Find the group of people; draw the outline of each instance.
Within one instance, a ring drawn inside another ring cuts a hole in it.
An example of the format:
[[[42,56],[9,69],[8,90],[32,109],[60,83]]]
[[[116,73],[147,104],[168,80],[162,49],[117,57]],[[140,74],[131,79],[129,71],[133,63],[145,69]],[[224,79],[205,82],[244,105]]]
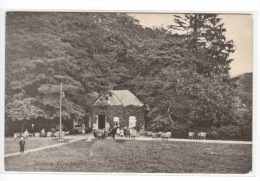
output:
[[[14,139],[20,138],[21,137],[28,138],[29,137],[29,133],[26,128],[26,131],[24,133],[23,132],[21,136],[19,132],[19,134],[15,133],[14,135]]]
[[[113,139],[115,139],[115,135],[117,134],[121,136],[121,137],[125,137],[124,136],[131,138],[129,137],[137,132],[136,131],[134,128],[122,127],[114,126],[110,131],[110,132],[112,135]]]
[[[59,130],[54,128],[52,128],[50,132],[48,132],[48,135],[44,128],[39,132],[41,133],[35,133],[35,135],[31,134],[32,135],[38,137],[36,136],[45,137],[47,136],[47,138],[49,133],[50,133],[51,138],[52,137],[54,136],[55,138],[55,133],[59,132]],[[24,132],[21,134],[19,134],[15,133],[14,135],[14,139],[21,138],[19,137],[28,138],[30,134],[26,128],[25,132]],[[39,135],[36,135],[37,134]]]

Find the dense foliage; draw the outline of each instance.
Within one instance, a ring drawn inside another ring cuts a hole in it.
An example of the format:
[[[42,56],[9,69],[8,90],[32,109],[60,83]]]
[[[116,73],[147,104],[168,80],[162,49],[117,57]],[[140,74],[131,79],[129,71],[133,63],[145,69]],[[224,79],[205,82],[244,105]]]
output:
[[[61,81],[64,85],[65,96],[63,100],[62,115],[67,120],[78,118],[82,118],[90,112],[90,107],[99,94],[110,89],[128,89],[149,106],[150,112],[145,116],[150,122],[149,129],[154,130],[173,131],[173,135],[177,137],[186,137],[188,131],[204,130],[210,133],[214,132],[212,138],[219,138],[218,129],[238,128],[240,132],[248,115],[248,106],[243,106],[234,80],[230,78],[228,73],[230,60],[228,58],[229,53],[233,52],[233,42],[225,40],[223,25],[217,15],[212,16],[198,15],[203,20],[195,30],[191,28],[194,24],[186,24],[194,31],[188,31],[182,35],[174,34],[164,28],[143,28],[135,18],[123,13],[38,13],[8,12],[6,18],[6,121],[38,120],[40,118],[48,120],[53,120],[59,118],[59,88]],[[224,138],[241,139],[245,138],[228,136]],[[198,41],[200,37],[204,37],[203,41]],[[251,135],[250,128],[246,134]]]

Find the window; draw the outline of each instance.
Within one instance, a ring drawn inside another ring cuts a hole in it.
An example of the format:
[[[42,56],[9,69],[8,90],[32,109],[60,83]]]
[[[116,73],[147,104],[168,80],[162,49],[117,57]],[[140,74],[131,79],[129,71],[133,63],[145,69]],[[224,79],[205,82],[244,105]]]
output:
[[[136,117],[134,116],[130,116],[129,119],[129,128],[132,128],[136,127]]]
[[[75,127],[80,127],[80,124],[78,118],[76,119],[74,119],[74,127],[77,128]]]
[[[115,124],[115,126],[118,126],[119,128],[119,118],[118,117],[114,117],[113,120]]]
[[[98,127],[97,123],[94,123],[93,125],[93,129],[98,129]]]

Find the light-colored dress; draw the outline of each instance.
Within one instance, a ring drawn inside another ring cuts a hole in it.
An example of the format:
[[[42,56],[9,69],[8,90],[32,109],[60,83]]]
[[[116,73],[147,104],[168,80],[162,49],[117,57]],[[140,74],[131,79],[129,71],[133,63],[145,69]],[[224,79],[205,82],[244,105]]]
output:
[[[29,135],[29,132],[26,130],[24,133],[24,137],[26,137],[26,139]]]
[[[120,129],[118,128],[116,133],[119,134],[120,134]]]

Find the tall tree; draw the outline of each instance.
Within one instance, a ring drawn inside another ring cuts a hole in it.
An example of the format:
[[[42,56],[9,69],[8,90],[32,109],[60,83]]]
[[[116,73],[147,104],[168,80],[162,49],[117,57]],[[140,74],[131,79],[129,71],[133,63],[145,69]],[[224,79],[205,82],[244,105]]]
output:
[[[208,129],[212,126],[229,125],[236,125],[240,120],[241,101],[237,98],[229,78],[227,71],[229,67],[228,56],[232,51],[232,43],[225,40],[224,27],[216,15],[191,14],[183,16],[175,17],[180,29],[183,29],[185,33],[181,35],[172,34],[168,29],[142,27],[137,20],[124,13],[37,13],[9,12],[6,17],[6,115],[7,121],[17,121],[44,118],[53,120],[59,116],[59,88],[60,82],[64,82],[64,89],[66,96],[63,102],[62,113],[64,118],[68,120],[88,114],[90,107],[99,94],[112,88],[117,89],[128,89],[149,106],[151,111],[148,116],[152,124],[151,129],[159,129],[177,130],[185,125],[186,132],[194,127],[199,127],[203,129]],[[229,49],[224,47],[230,45]]]
[[[229,58],[230,54],[234,52],[234,45],[232,40],[227,40],[225,35],[226,29],[222,20],[217,14],[187,14],[183,15],[174,15],[175,24],[168,27],[176,33],[180,33],[187,35],[189,38],[189,44],[198,55],[199,57],[204,56],[204,62],[200,62],[201,69],[199,71],[203,73],[208,74],[213,71],[217,73],[225,74],[226,78],[227,78],[229,72],[230,66],[229,66],[232,61],[233,60]]]

